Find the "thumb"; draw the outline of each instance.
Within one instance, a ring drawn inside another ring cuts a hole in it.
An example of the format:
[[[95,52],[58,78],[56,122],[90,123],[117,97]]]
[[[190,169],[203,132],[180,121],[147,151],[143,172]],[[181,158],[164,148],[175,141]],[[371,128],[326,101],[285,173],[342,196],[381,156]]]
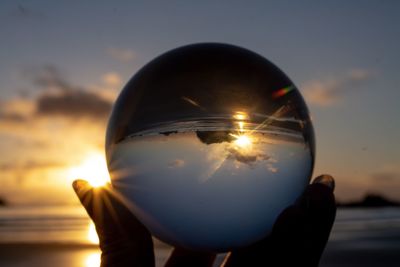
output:
[[[80,179],[76,179],[78,180],[73,181],[72,186],[78,198],[88,214],[95,223],[97,223],[97,218],[94,218],[94,204],[93,206],[94,198],[94,189],[87,181]]]
[[[76,194],[81,202],[84,198],[84,197],[88,192],[91,188],[90,184],[86,181],[81,179],[78,179],[73,181],[72,186]]]

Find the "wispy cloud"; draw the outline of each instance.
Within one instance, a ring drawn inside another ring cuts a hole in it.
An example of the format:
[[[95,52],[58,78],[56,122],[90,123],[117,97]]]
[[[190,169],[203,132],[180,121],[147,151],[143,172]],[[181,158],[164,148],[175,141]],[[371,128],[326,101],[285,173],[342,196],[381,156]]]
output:
[[[181,159],[176,159],[172,161],[168,164],[168,167],[173,169],[176,168],[180,168],[184,166],[185,165],[185,161]]]
[[[108,54],[114,59],[124,63],[133,61],[134,60],[136,55],[135,55],[134,51],[130,50],[130,49],[112,48],[108,48],[107,51]]]
[[[114,72],[107,72],[102,76],[102,80],[107,87],[109,87],[114,88],[114,89],[118,87],[118,88],[121,87],[122,83],[122,79],[120,75],[118,73]]]
[[[115,90],[110,89],[112,84],[117,85],[119,75],[114,72],[107,73],[92,85],[79,85],[66,78],[65,73],[55,66],[48,65],[27,70],[24,74],[28,81],[36,90],[27,95],[20,95],[10,99],[1,99],[0,104],[0,140],[3,150],[7,152],[0,160],[0,169],[2,173],[2,179],[12,187],[18,181],[29,181],[29,183],[40,183],[44,179],[55,180],[64,178],[66,168],[82,160],[89,151],[102,151],[104,147],[104,137],[106,122],[114,98],[103,97],[103,91],[111,91],[116,94]]]
[[[362,69],[353,69],[340,76],[335,77],[331,77],[319,80],[312,80],[305,83],[301,86],[302,91],[304,96],[308,103],[313,105],[326,107],[331,106],[340,102],[345,95],[356,90],[362,89],[362,85],[372,77],[374,73],[370,71]]]
[[[47,64],[47,65],[32,67],[34,68],[25,69],[22,74],[24,78],[28,79],[32,84],[34,86],[38,89],[43,91],[44,90],[82,90],[83,88],[79,86],[73,84],[69,81],[67,79],[61,70],[55,65]]]
[[[12,99],[5,101],[0,101],[0,121],[2,122],[15,123],[20,123],[25,122],[28,118],[33,112],[35,108],[34,103],[30,100],[23,98],[14,98],[16,99]]]
[[[29,19],[38,20],[46,18],[46,16],[41,12],[37,10],[26,5],[19,4],[15,6],[15,7],[10,13],[11,16],[20,19]]]
[[[37,114],[41,115],[50,116],[59,115],[67,117],[76,118],[84,117],[85,116],[98,119],[103,119],[109,114],[112,105],[111,103],[92,92],[88,92],[81,90],[65,90],[58,93],[59,94],[43,93],[37,100]]]
[[[65,164],[60,162],[52,161],[39,161],[29,160],[25,162],[9,162],[0,164],[0,170],[3,171],[7,171],[11,170],[13,171],[17,169],[20,170],[31,171],[29,170],[48,168],[56,168],[65,167]]]

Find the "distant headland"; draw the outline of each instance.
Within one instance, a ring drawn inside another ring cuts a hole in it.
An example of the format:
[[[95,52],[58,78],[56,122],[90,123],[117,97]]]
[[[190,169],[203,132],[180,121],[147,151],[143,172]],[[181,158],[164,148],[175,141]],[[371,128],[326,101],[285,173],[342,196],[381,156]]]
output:
[[[378,207],[400,207],[400,202],[394,201],[387,198],[381,195],[375,194],[367,194],[361,201],[343,202],[337,202],[337,206],[345,208],[350,207],[348,208],[355,207],[364,208],[373,207],[377,208]]]
[[[395,201],[378,194],[367,194],[361,200],[355,201],[341,202],[343,201],[337,201],[336,204],[338,208],[365,208],[396,207],[400,207],[400,201]],[[0,196],[0,207],[4,207],[9,206],[10,203],[4,197]]]

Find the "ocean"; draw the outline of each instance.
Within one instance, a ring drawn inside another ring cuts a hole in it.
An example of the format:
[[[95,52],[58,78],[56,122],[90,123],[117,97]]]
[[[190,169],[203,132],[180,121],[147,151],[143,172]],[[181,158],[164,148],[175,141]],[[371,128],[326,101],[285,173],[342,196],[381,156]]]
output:
[[[0,266],[67,266],[72,267],[76,266],[89,267],[97,266],[99,262],[99,251],[96,244],[96,238],[93,227],[84,209],[80,206],[52,206],[46,207],[28,206],[0,207]],[[365,209],[348,208],[338,209],[337,216],[331,235],[320,265],[325,267],[342,266],[400,266],[400,208],[371,208]],[[171,251],[170,247],[158,241],[155,241],[155,249],[157,266],[162,266]]]

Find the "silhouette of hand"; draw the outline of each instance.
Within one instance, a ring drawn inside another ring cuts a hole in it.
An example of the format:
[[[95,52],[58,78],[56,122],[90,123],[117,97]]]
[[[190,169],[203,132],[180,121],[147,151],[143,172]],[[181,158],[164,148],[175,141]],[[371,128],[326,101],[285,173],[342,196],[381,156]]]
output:
[[[99,244],[102,252],[101,259],[101,267],[108,267],[113,266],[118,267],[123,267],[128,266],[133,267],[150,267],[155,266],[152,238],[150,232],[135,217],[112,190],[110,185],[94,188],[87,182],[83,180],[77,180],[73,182],[73,187],[80,201],[95,224],[97,233],[99,237]],[[205,266],[211,266],[216,254],[190,251],[180,248],[175,248],[168,261],[165,266],[171,267],[188,266],[198,267]]]
[[[261,266],[300,266],[317,267],[329,237],[330,233],[336,214],[336,209],[335,198],[333,193],[335,185],[334,179],[328,175],[322,175],[314,179],[313,183],[307,187],[306,191],[296,204],[285,209],[279,216],[275,223],[271,234],[262,240],[246,248],[231,252],[226,261],[224,267]]]
[[[334,179],[328,175],[323,175],[316,178],[296,204],[284,210],[278,218],[270,235],[262,240],[248,247],[233,251],[228,255],[223,267],[266,266],[307,266],[312,267],[317,266],[326,244],[335,218],[336,208],[333,192],[334,188]],[[101,266],[116,266],[120,267],[129,266],[137,266],[150,267],[155,266],[152,238],[150,232],[136,218],[108,186],[93,188],[86,181],[78,180],[73,182],[73,187],[79,199],[96,226],[96,230],[99,236],[101,253]],[[175,248],[164,267],[208,267],[212,266],[216,254],[190,251],[180,248]]]

